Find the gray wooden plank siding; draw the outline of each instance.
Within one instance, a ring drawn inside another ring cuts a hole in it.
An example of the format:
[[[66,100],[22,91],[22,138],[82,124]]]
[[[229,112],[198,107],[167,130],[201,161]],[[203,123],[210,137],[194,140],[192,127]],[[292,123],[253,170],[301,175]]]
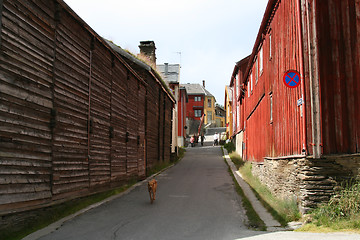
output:
[[[132,68],[116,53],[61,0],[50,1],[38,0],[26,1],[6,0],[2,1],[0,41],[0,215],[50,205],[54,203],[112,188],[134,178],[145,179],[147,170],[153,167],[161,160],[171,160],[167,153],[168,144],[171,140],[171,120],[168,113],[172,111],[172,101],[154,78],[146,78]]]

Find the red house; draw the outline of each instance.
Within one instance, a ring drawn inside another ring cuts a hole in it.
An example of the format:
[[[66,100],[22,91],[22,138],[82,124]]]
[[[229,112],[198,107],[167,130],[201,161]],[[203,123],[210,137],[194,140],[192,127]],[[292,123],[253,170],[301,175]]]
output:
[[[181,85],[186,89],[188,96],[188,101],[186,109],[186,115],[189,119],[196,120],[200,120],[204,112],[204,100],[205,92],[200,84],[188,84],[184,85]]]
[[[296,198],[304,211],[329,198],[336,183],[360,175],[360,116],[359,112],[360,78],[360,26],[357,16],[360,7],[355,0],[346,1],[334,0],[325,1],[317,0],[269,0],[251,56],[236,64],[230,83],[236,88],[240,86],[239,92],[234,89],[234,100],[233,104],[235,128],[237,151],[242,153],[243,158],[253,162],[253,172],[274,192],[284,197]],[[290,69],[294,73],[287,73]]]

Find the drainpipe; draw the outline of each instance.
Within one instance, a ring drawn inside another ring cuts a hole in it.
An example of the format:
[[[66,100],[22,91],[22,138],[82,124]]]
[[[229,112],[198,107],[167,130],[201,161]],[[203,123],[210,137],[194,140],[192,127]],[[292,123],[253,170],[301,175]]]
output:
[[[322,154],[322,139],[321,116],[321,107],[320,102],[321,96],[319,76],[318,72],[316,71],[318,68],[318,52],[316,34],[316,26],[315,13],[316,11],[315,6],[316,2],[312,0],[312,6],[310,5],[309,0],[305,0],[307,12],[306,16],[307,18],[307,27],[309,55],[309,67],[310,91],[311,109],[312,131],[312,138],[313,158],[320,158]]]
[[[303,132],[302,137],[302,154],[305,155],[307,154],[306,141],[306,116],[305,105],[306,105],[305,101],[305,97],[304,70],[303,49],[303,41],[301,25],[302,21],[301,20],[301,0],[297,0],[296,2],[297,8],[297,27],[299,51],[300,71],[300,75],[302,76],[301,83],[301,91],[303,103],[302,104],[302,128]]]

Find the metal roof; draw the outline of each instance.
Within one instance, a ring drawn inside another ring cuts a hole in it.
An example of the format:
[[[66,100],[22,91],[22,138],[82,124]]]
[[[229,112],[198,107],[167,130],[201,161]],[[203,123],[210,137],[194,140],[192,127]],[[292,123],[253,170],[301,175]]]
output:
[[[170,83],[179,83],[180,81],[180,64],[170,64],[164,63],[166,64],[161,64],[157,65],[157,69],[161,74],[166,81]]]
[[[214,97],[213,95],[200,84],[193,84],[187,83],[189,84],[180,85],[183,86],[186,88],[188,95],[203,95],[207,96]]]

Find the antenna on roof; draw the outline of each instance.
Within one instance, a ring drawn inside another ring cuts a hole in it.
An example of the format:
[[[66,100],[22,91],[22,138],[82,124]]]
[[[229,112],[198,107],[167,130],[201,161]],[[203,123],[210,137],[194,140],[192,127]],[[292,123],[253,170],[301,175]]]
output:
[[[183,53],[179,52],[175,52],[178,54],[179,54],[180,62],[180,69],[181,67],[181,54]]]

